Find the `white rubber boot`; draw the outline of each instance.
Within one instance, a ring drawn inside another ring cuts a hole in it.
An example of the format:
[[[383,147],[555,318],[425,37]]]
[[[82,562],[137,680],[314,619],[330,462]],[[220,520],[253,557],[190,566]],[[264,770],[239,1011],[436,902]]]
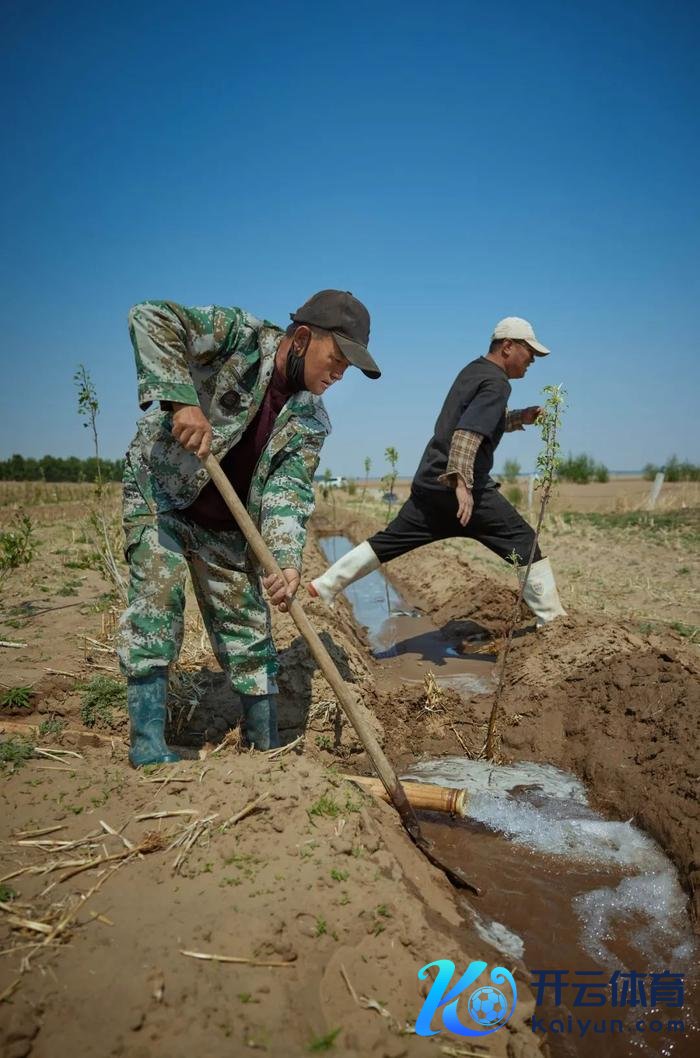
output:
[[[379,560],[367,540],[353,549],[337,561],[323,574],[308,584],[309,594],[315,597],[319,597],[330,606],[334,606],[334,599],[337,594],[350,584],[377,569],[380,565]]]
[[[536,616],[536,623],[538,628],[552,621],[557,617],[567,615],[560,601],[553,572],[548,558],[544,558],[532,564],[523,595],[523,600]],[[525,573],[525,567],[518,569],[518,576],[521,584]]]

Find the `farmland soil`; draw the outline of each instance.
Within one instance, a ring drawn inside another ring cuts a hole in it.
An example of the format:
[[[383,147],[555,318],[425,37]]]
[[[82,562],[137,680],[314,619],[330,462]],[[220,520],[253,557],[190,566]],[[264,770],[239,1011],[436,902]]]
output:
[[[217,1058],[258,1049],[275,1056],[327,1049],[337,1055],[385,1055],[389,1058],[435,1053],[434,1043],[403,1031],[415,1021],[426,988],[416,971],[431,959],[504,961],[479,936],[447,881],[413,848],[390,807],[374,801],[341,776],[370,770],[367,759],[288,616],[275,613],[272,622],[281,657],[280,725],[284,743],[297,743],[278,759],[243,751],[237,737],[220,744],[240,718],[240,707],[202,638],[196,615],[191,617],[183,667],[173,683],[171,737],[189,758],[162,773],[138,774],[127,767],[124,712],[85,730],[80,684],[116,672],[109,616],[94,609],[106,588],[91,569],[75,581],[76,605],[31,616],[40,581],[51,583],[50,563],[13,587],[29,623],[1,627],[2,638],[28,644],[2,652],[4,685],[33,684],[29,706],[1,710],[7,739],[21,724],[34,743],[60,752],[4,767],[1,822],[4,885],[3,950],[17,946],[0,964],[0,1054],[34,1058],[205,1054]],[[616,818],[632,818],[658,841],[675,863],[697,914],[700,910],[699,812],[697,803],[699,700],[697,659],[678,635],[642,636],[629,625],[575,612],[539,633],[524,615],[511,653],[504,697],[503,759],[550,762],[584,779],[595,807]],[[344,598],[331,611],[317,600],[305,606],[342,671],[355,687],[368,721],[397,766],[430,756],[481,751],[492,696],[443,693],[436,708],[422,683],[383,678]],[[515,599],[511,587],[483,575],[447,544],[436,544],[393,562],[388,571],[405,594],[464,652],[494,657]],[[488,1037],[479,1053],[525,1058],[548,1049],[527,1023],[534,1009],[525,968],[509,958],[518,982],[518,1011],[506,1030]],[[304,583],[326,566],[315,535],[333,528],[332,509],[321,506],[312,526],[305,562]],[[379,524],[350,514],[343,516],[343,531],[359,542]],[[72,875],[85,861],[107,856],[115,859]],[[183,952],[248,960],[236,963],[196,958]],[[62,828],[41,836],[18,837],[50,827]],[[82,839],[76,848],[45,843]],[[61,605],[60,597],[47,594],[46,605]]]

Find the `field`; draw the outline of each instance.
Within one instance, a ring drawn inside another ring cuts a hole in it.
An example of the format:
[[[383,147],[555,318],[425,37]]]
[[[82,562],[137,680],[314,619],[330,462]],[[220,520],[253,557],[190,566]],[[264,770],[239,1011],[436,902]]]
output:
[[[512,962],[521,1000],[507,1031],[451,1050],[408,1032],[426,992],[416,970],[432,958],[450,958],[458,969],[490,952],[448,882],[412,845],[390,807],[372,799],[343,776],[369,772],[367,758],[288,616],[273,613],[273,629],[281,657],[280,724],[284,749],[265,756],[242,750],[237,729],[241,711],[213,657],[194,603],[189,599],[185,649],[171,687],[171,738],[189,758],[164,772],[136,773],[128,767],[123,687],[113,649],[121,603],[113,582],[106,578],[86,515],[92,498],[89,486],[0,483],[0,529],[9,526],[21,506],[35,523],[38,546],[32,562],[6,579],[0,604],[2,818],[0,1008],[0,1054],[35,1058],[203,1054],[215,1058],[257,1051],[280,1056],[312,1053],[393,1058],[441,1053],[529,1058],[554,1052],[526,1023],[533,1009],[525,967]],[[543,530],[543,550],[554,564],[568,617],[535,634],[524,614],[506,672],[504,758],[549,762],[583,778],[597,807],[612,818],[633,818],[671,856],[697,923],[700,910],[700,815],[698,808],[700,485],[666,485],[654,513],[643,510],[650,483],[619,478],[604,485],[562,486]],[[481,753],[492,694],[443,695],[436,710],[427,679],[416,682],[382,672],[343,598],[332,611],[315,600],[305,607],[341,669],[357,690],[363,712],[397,768],[424,756]],[[456,642],[484,641],[495,657],[514,604],[513,583],[505,566],[471,541],[443,541],[395,561],[388,572],[405,596]],[[358,543],[386,521],[386,508],[372,483],[366,495],[338,490],[319,500],[307,544],[303,584],[325,567],[319,537],[340,530]],[[115,550],[119,548],[118,487],[110,486],[106,500]]]

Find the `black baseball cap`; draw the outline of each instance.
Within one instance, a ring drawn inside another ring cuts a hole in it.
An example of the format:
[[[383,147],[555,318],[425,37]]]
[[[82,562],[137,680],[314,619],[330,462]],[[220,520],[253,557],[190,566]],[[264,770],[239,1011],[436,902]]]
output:
[[[365,306],[349,292],[331,289],[327,289],[315,294],[295,312],[289,315],[295,323],[312,325],[330,331],[334,336],[341,350],[351,364],[358,367],[368,378],[377,379],[382,374],[367,348],[370,331],[370,315]]]

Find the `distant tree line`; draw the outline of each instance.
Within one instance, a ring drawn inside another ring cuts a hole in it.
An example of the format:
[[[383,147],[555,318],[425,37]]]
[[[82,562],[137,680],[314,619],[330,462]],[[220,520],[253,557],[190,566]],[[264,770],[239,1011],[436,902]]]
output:
[[[77,457],[59,457],[46,455],[38,459],[14,454],[10,458],[0,461],[0,480],[11,481],[82,482],[95,482],[97,475],[97,461],[95,457],[81,459]],[[100,468],[103,481],[121,481],[124,461],[100,459]]]
[[[658,472],[665,473],[665,480],[669,482],[688,481],[700,481],[700,465],[680,460],[673,454],[667,461],[665,465],[658,466],[650,463],[646,464],[643,471],[644,477],[648,480],[653,480]]]

